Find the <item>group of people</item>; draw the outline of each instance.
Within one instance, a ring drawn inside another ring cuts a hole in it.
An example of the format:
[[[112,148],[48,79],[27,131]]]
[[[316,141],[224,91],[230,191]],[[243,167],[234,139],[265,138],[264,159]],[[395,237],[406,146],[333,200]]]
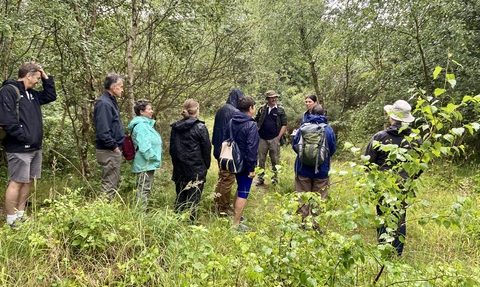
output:
[[[255,100],[238,89],[230,91],[226,104],[217,111],[214,122],[212,142],[204,122],[198,119],[200,111],[199,103],[192,99],[184,101],[181,119],[171,124],[171,133],[169,149],[173,166],[172,178],[176,187],[175,212],[189,211],[192,223],[197,219],[197,210],[211,160],[211,148],[213,144],[213,155],[218,162],[223,143],[232,134],[244,160],[244,169],[234,174],[219,168],[215,192],[215,212],[220,216],[231,216],[234,227],[242,231],[250,230],[243,222],[245,218],[242,214],[255,176],[255,168],[259,166],[263,172],[258,175],[257,186],[265,185],[264,174],[267,153],[270,158],[273,175],[270,184],[278,184],[277,166],[280,162],[280,150],[287,128],[287,118],[284,108],[277,104],[278,94],[272,90],[265,92],[266,103],[256,111]],[[57,97],[53,77],[46,74],[39,64],[28,62],[19,67],[18,80],[5,80],[0,91],[0,125],[6,135],[2,142],[8,158],[8,185],[5,199],[6,221],[14,228],[24,220],[25,207],[33,180],[41,177],[43,125],[40,106],[55,101]],[[305,99],[306,110],[302,117],[300,128],[294,131],[293,149],[298,155],[295,162],[295,191],[300,192],[319,192],[322,199],[328,196],[330,159],[336,150],[336,139],[333,129],[329,126],[323,106],[319,104],[315,95],[308,95]],[[96,102],[94,108],[96,158],[102,170],[101,193],[110,200],[115,196],[119,185],[123,143],[126,136],[117,103],[123,92],[123,79],[119,74],[109,73],[104,80],[104,92]],[[137,193],[136,202],[138,206],[146,207],[155,171],[162,166],[162,139],[154,127],[152,102],[143,98],[135,103],[134,110],[136,116],[127,126],[127,131],[131,134],[136,152],[132,164],[131,171],[136,174]],[[409,103],[400,99],[393,105],[387,105],[384,109],[389,114],[390,127],[374,135],[365,152],[371,162],[379,166],[382,171],[394,169],[394,164],[387,160],[388,153],[382,150],[377,143],[394,144],[407,149],[415,148],[405,139],[413,132],[403,124],[414,122]],[[305,165],[301,159],[303,138],[302,131],[305,126],[317,125],[322,127],[327,155],[318,166]],[[394,245],[400,255],[403,250],[403,241],[399,238],[406,235],[405,220],[405,209],[397,211],[400,231],[396,233]],[[304,218],[311,214],[311,209],[305,203],[298,211]],[[379,239],[387,231],[384,225],[378,228]],[[237,185],[232,207],[231,190],[236,181]],[[42,92],[32,89],[41,81],[43,88]],[[403,170],[400,175],[404,181],[410,176]],[[378,215],[382,215],[381,199],[377,208]]]

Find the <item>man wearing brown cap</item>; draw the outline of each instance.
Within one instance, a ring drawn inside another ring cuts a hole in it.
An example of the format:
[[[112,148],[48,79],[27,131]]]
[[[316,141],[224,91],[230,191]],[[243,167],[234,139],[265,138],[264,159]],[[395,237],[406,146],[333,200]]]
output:
[[[369,157],[369,162],[378,166],[378,170],[383,171],[391,171],[399,177],[392,187],[387,190],[376,190],[379,195],[378,203],[376,208],[378,216],[381,216],[388,212],[396,219],[397,226],[396,230],[391,230],[385,223],[377,228],[377,235],[380,243],[386,243],[388,237],[393,237],[392,245],[396,249],[398,257],[402,255],[406,233],[406,209],[404,200],[408,195],[408,191],[404,184],[408,178],[414,178],[418,177],[420,173],[412,175],[402,168],[402,164],[405,160],[398,156],[396,160],[392,160],[390,149],[386,150],[382,148],[388,145],[395,145],[397,150],[404,149],[409,150],[413,149],[421,144],[420,138],[408,141],[407,137],[416,138],[409,126],[407,125],[415,120],[411,113],[411,106],[405,100],[398,100],[392,105],[387,105],[383,108],[389,117],[390,126],[374,135],[366,148],[365,155]],[[400,196],[395,195],[397,190],[404,195]],[[392,197],[386,200],[385,195]],[[374,166],[368,166],[372,169]],[[387,221],[387,217],[383,220]],[[390,199],[395,198],[395,200]]]
[[[260,168],[265,169],[265,165],[267,153],[269,154],[274,175],[272,179],[272,184],[276,184],[278,182],[276,166],[280,164],[280,141],[285,131],[286,131],[287,121],[286,115],[283,107],[277,104],[278,96],[274,90],[270,90],[265,93],[265,96],[267,103],[260,108],[255,118],[259,129],[260,141],[258,151],[258,163]],[[262,172],[258,177],[257,185],[264,185],[264,175]]]

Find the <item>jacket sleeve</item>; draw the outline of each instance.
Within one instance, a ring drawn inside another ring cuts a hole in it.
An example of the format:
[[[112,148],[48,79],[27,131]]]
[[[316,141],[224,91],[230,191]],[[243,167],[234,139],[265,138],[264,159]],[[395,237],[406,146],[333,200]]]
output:
[[[111,134],[111,130],[110,123],[112,122],[113,118],[112,112],[109,108],[107,104],[102,102],[97,102],[97,106],[94,110],[94,118],[97,138],[101,141],[103,145],[111,150],[113,150],[118,147],[116,141],[112,138]]]
[[[49,76],[49,78],[47,79],[42,79],[43,91],[28,90],[32,93],[32,94],[37,97],[41,105],[42,105],[55,101],[57,97],[53,76]]]
[[[0,124],[7,134],[15,138],[21,142],[25,142],[25,136],[23,132],[23,128],[20,122],[18,121],[16,111],[16,103],[18,95],[13,87],[6,85],[0,90]]]
[[[200,144],[202,156],[205,165],[207,169],[209,169],[211,162],[211,143],[209,137],[208,131],[205,125],[201,124],[200,126],[199,124],[200,138]]]
[[[258,157],[258,149],[259,141],[260,139],[258,134],[258,130],[255,124],[249,121],[249,125],[246,130],[247,130],[247,148],[246,161],[247,165],[246,166],[248,172],[254,172],[257,163]]]
[[[374,147],[373,144],[375,140],[375,136],[372,138],[367,146],[367,147],[364,154],[366,156],[370,156],[369,161],[369,162],[374,163],[376,163],[377,159],[378,152],[377,151]]]
[[[171,156],[172,163],[176,163],[175,162],[177,158],[177,155],[175,151],[175,139],[176,135],[175,134],[175,130],[172,128],[170,136],[169,153]]]
[[[327,135],[326,133],[327,138],[326,138],[329,150],[330,156],[330,157],[333,156],[336,151],[336,137],[333,130],[330,126],[328,126],[326,127]]]
[[[295,152],[296,153],[298,154],[298,148],[297,144],[299,143],[300,139],[300,134],[301,136],[300,132],[301,134],[300,128],[298,128],[293,140],[292,144],[292,148]]]
[[[279,106],[278,109],[279,109],[279,113],[278,113],[280,117],[280,125],[281,127],[286,126],[287,126],[287,119],[286,114],[284,108]]]

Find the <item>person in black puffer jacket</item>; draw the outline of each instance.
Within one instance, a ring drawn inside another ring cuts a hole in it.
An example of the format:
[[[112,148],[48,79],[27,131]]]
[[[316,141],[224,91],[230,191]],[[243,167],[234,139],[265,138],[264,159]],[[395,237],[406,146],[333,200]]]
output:
[[[201,197],[206,179],[207,172],[210,166],[211,160],[211,144],[207,128],[204,123],[197,118],[199,114],[199,103],[191,99],[189,99],[184,102],[182,111],[183,119],[171,124],[170,148],[169,149],[173,166],[172,180],[176,183],[176,198],[174,208],[175,212],[182,212],[188,209],[190,210],[190,219],[192,223],[196,222],[198,205]]]

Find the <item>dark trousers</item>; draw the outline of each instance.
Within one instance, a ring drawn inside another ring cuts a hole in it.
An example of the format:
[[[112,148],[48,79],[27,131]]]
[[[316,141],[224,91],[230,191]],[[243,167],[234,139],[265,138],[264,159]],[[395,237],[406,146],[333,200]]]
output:
[[[174,208],[174,212],[178,213],[182,212],[188,209],[190,210],[190,221],[193,222],[197,220],[198,205],[200,201],[204,186],[204,181],[192,181],[188,182],[176,182],[176,198]]]
[[[394,237],[394,241],[391,243],[396,250],[399,257],[403,254],[404,243],[400,241],[400,237],[406,238],[406,211],[407,210],[403,209],[403,214],[398,211],[393,213],[398,220],[398,226],[396,230],[394,230],[394,234],[390,234]],[[377,228],[377,236],[379,243],[385,243],[384,239],[380,239],[380,236],[385,233],[387,233],[387,227],[385,224]],[[383,215],[379,205],[376,206],[377,215],[379,216]]]

